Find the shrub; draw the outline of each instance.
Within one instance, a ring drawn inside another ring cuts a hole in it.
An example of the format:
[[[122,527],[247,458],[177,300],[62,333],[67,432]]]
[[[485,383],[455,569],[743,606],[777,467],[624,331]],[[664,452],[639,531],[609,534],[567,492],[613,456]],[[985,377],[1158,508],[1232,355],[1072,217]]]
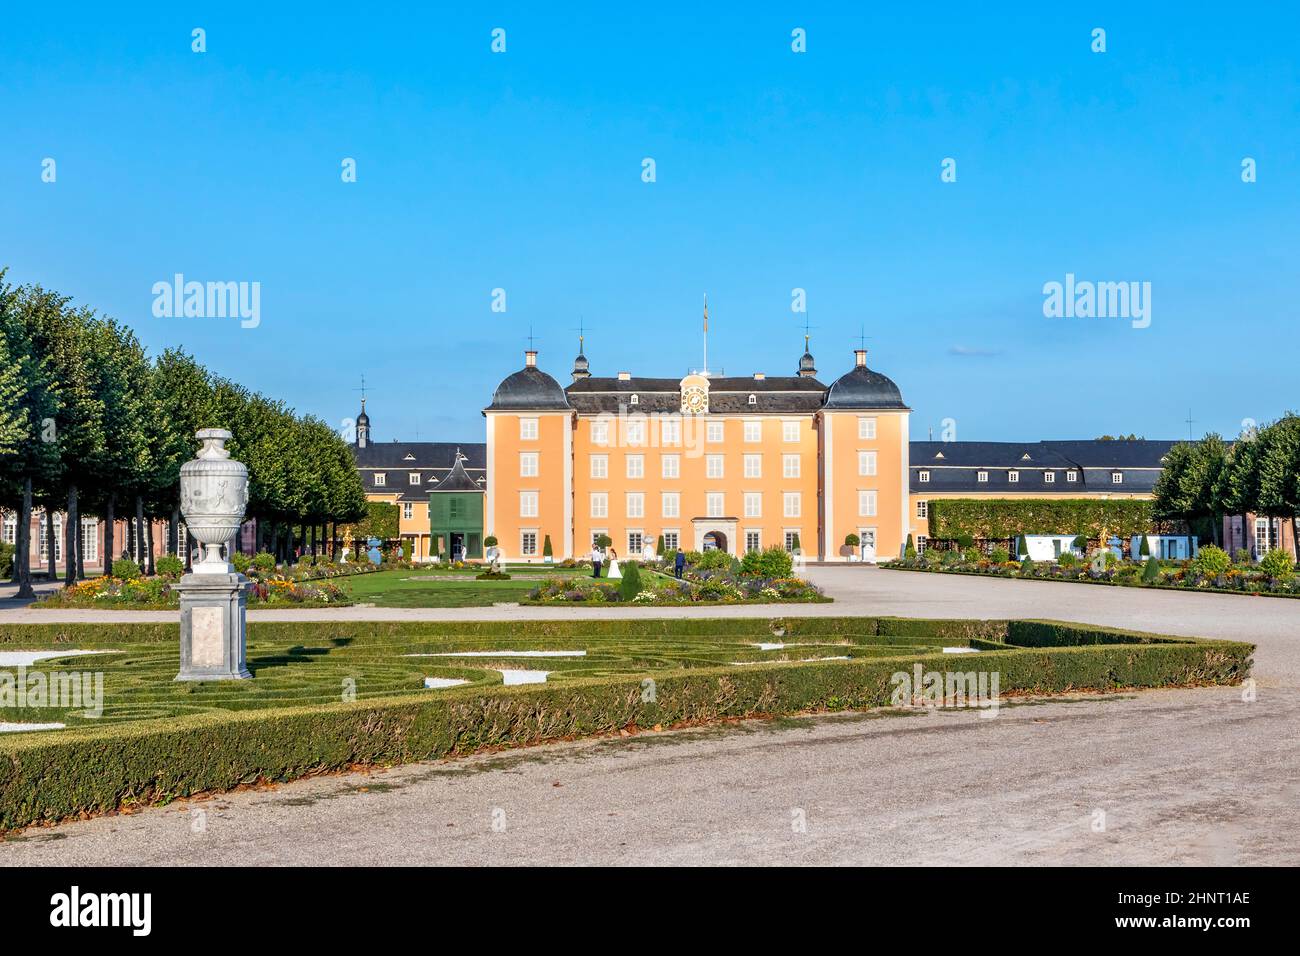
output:
[[[1030,557],[1026,556],[1021,563],[1020,568],[1020,573],[1023,575],[1032,575],[1036,568],[1035,562]]]
[[[258,571],[263,573],[273,571],[276,563],[273,555],[268,552],[259,552],[253,556],[253,567]]]
[[[1007,548],[999,546],[990,551],[990,560],[996,564],[1003,564],[1010,560],[1010,554]]]
[[[236,552],[231,555],[231,563],[237,572],[242,574],[248,571],[252,564],[252,558],[241,552]]]
[[[643,590],[638,565],[634,562],[630,562],[624,566],[623,575],[619,583],[619,591],[622,598],[629,601],[633,600]]]
[[[1212,577],[1225,573],[1232,567],[1232,560],[1226,551],[1214,545],[1207,545],[1199,551],[1197,558],[1192,563],[1194,568],[1201,574]]]
[[[1151,556],[1147,560],[1143,569],[1142,576],[1143,583],[1148,584],[1154,584],[1159,582],[1160,578],[1160,567],[1159,563],[1155,557]]]
[[[12,575],[15,553],[15,546],[6,543],[0,542],[0,578],[7,578]]]
[[[551,540],[549,534],[544,536],[543,551],[543,556],[548,558],[553,557],[553,550]]]
[[[184,563],[180,557],[173,555],[162,555],[156,559],[155,566],[158,575],[169,578],[176,578],[183,574],[184,570]]]
[[[980,560],[981,556],[980,550],[972,545],[964,549],[962,553],[963,560],[968,563],[976,563]]]
[[[917,553],[914,543],[913,536],[908,534],[905,545],[904,556],[906,560],[915,560]]]
[[[484,538],[483,543],[485,547],[494,547],[498,545],[498,538],[493,535],[489,535]]]
[[[656,554],[662,559],[666,553],[666,548],[664,535],[660,534],[657,539],[656,550]]]
[[[477,574],[475,577],[479,580],[509,580],[511,575],[504,572],[496,572],[486,571]]]
[[[975,543],[974,538],[969,534],[964,533],[957,535],[956,540],[958,548],[964,551],[973,548]]]
[[[788,578],[793,570],[793,557],[780,546],[774,546],[761,551],[748,551],[741,562],[741,574],[754,575],[766,578]]]
[[[1077,564],[1078,559],[1072,551],[1064,551],[1057,559],[1058,564],[1063,568],[1074,568]]]
[[[597,548],[604,549],[609,548],[612,544],[612,538],[606,534],[600,534],[596,539],[595,543]]]
[[[860,537],[854,533],[850,533],[845,536],[844,545],[855,548],[860,545]]]
[[[1269,550],[1259,563],[1259,569],[1269,578],[1284,580],[1290,577],[1294,573],[1295,564],[1289,553],[1282,549],[1277,548]]]
[[[1142,535],[1140,538],[1139,556],[1143,558],[1150,557],[1151,553],[1148,535]]]
[[[112,562],[112,576],[117,578],[126,579],[138,579],[141,575],[141,571],[139,566],[135,561],[128,558],[121,558]]]
[[[727,552],[717,549],[701,552],[691,552],[697,556],[691,564],[701,570],[721,570],[730,568],[731,557]]]

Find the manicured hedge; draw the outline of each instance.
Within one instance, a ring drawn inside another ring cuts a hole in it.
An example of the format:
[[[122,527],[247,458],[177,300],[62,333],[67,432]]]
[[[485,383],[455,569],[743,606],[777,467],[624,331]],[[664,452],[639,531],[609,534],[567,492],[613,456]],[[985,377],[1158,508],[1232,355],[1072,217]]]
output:
[[[655,701],[646,701],[639,677],[595,677],[551,685],[441,691],[436,697],[407,697],[141,721],[0,739],[0,830],[265,781],[279,781],[366,764],[391,764],[614,731],[634,724],[642,727],[815,710],[865,709],[889,704],[893,673],[910,670],[915,662],[935,670],[997,670],[1002,694],[1234,683],[1248,675],[1254,646],[1238,642],[1175,640],[1043,648],[1006,645],[975,637],[987,651],[976,661],[933,654],[815,663],[788,663],[675,671],[655,678]],[[1013,623],[1008,636],[1024,642],[1071,638],[1068,626],[1051,622]],[[1085,627],[1083,635],[1142,636]],[[791,621],[787,635],[804,626]]]
[[[928,502],[928,519],[931,539],[950,540],[966,535],[976,539],[1009,539],[1019,535],[1040,533],[1071,534],[1083,533],[1094,539],[1104,533],[1126,538],[1134,534],[1149,534],[1157,524],[1153,518],[1152,501],[1127,499],[1058,499],[1050,500],[990,499],[938,499]]]

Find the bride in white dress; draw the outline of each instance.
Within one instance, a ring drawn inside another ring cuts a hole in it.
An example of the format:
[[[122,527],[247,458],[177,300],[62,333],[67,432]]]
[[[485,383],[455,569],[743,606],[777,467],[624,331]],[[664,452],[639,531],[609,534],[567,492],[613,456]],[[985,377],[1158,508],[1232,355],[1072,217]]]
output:
[[[621,571],[618,563],[616,551],[611,548],[609,552],[610,558],[610,563],[607,576],[610,579],[621,579]]]

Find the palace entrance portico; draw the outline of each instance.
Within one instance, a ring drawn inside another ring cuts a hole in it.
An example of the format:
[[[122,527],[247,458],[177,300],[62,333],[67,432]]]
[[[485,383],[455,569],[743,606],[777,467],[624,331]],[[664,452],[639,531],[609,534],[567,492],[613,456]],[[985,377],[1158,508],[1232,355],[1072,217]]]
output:
[[[694,550],[701,551],[717,549],[735,555],[738,519],[734,517],[722,517],[720,518],[692,518],[694,530]]]

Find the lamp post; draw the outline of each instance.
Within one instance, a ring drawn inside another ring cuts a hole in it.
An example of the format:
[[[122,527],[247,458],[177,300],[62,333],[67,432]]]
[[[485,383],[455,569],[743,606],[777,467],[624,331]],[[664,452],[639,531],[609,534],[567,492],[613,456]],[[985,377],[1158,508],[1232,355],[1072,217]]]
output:
[[[180,670],[175,680],[196,681],[252,678],[245,660],[247,579],[220,555],[221,546],[239,532],[248,500],[248,477],[246,465],[232,459],[224,444],[233,434],[225,429],[200,429],[195,436],[203,443],[195,459],[185,463],[180,470],[180,508],[189,531],[203,548],[203,558],[192,566],[192,573],[183,576],[176,588],[180,593]]]

